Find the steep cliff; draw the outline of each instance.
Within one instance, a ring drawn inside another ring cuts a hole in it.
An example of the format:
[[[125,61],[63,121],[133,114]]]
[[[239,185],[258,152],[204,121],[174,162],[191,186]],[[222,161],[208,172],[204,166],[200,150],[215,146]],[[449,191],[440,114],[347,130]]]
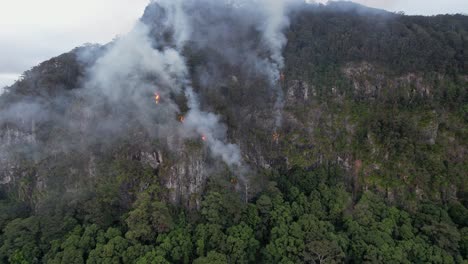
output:
[[[298,167],[310,170],[323,165],[338,165],[345,171],[347,188],[357,195],[365,190],[372,189],[387,196],[392,201],[428,198],[439,200],[466,199],[466,143],[467,66],[467,18],[462,16],[442,16],[427,18],[402,16],[374,10],[338,8],[331,6],[296,8],[290,13],[291,27],[285,32],[289,42],[285,48],[285,69],[274,85],[279,87],[284,95],[281,126],[275,125],[276,92],[270,89],[271,83],[251,62],[241,61],[245,52],[265,48],[255,42],[260,32],[234,32],[206,37],[214,43],[207,43],[197,37],[188,41],[183,53],[187,60],[191,82],[199,97],[202,111],[215,113],[227,128],[227,140],[239,146],[247,169],[230,169],[220,157],[214,157],[201,135],[178,135],[187,111],[187,96],[174,91],[162,95],[161,103],[154,103],[152,86],[165,86],[161,77],[148,72],[143,79],[149,88],[143,97],[132,92],[132,75],[118,76],[105,85],[114,85],[127,99],[119,101],[102,97],[104,92],[90,81],[95,69],[120,41],[103,46],[85,46],[45,62],[27,72],[1,96],[0,165],[1,196],[25,201],[35,208],[50,196],[79,196],[97,191],[98,186],[121,174],[122,168],[114,164],[127,161],[150,173],[140,177],[131,173],[118,179],[121,206],[126,207],[134,201],[135,195],[127,195],[146,189],[155,181],[166,189],[165,197],[174,203],[197,209],[209,177],[220,178],[228,182],[244,196],[252,197],[263,188],[257,179],[267,171],[283,171]],[[163,51],[165,46],[177,45],[170,41],[171,30],[165,28],[166,11],[156,4],[148,7],[141,21],[149,27],[148,36],[156,49]],[[256,47],[228,46],[231,37],[250,40],[244,44]],[[206,10],[199,14],[217,21],[221,17]],[[218,26],[238,26],[231,16]],[[197,18],[196,23],[206,26],[207,21]],[[171,112],[164,108],[166,104],[178,111]],[[249,194],[246,190],[246,180],[251,185]],[[199,34],[208,34],[201,26]],[[114,87],[105,87],[111,94]]]

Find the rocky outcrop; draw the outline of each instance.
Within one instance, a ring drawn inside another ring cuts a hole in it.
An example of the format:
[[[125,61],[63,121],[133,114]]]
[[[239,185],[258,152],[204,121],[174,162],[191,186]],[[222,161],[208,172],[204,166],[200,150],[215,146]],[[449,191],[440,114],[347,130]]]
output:
[[[177,204],[183,204],[191,208],[199,208],[201,200],[201,195],[210,171],[206,158],[206,154],[201,150],[197,150],[198,151],[183,152],[175,163],[169,166],[169,167],[163,174],[165,181],[165,186],[169,192],[169,198],[172,203]]]
[[[15,176],[18,175],[21,170],[21,165],[19,162],[18,157],[15,157],[15,150],[19,148],[20,149],[28,154],[28,149],[33,149],[36,143],[35,123],[32,121],[31,127],[29,131],[24,131],[13,126],[6,126],[2,129],[0,129],[0,185],[9,184],[15,181]]]
[[[143,165],[149,166],[154,169],[157,170],[163,161],[161,152],[157,151],[159,152],[141,152],[140,160]]]
[[[427,98],[431,98],[433,88],[425,82],[423,76],[411,72],[401,76],[390,76],[386,75],[384,70],[375,65],[365,62],[359,64],[355,63],[349,63],[342,69],[343,73],[352,83],[354,95],[358,97],[362,97],[370,99],[374,99],[392,94],[400,94],[409,99],[417,97]]]
[[[5,148],[20,144],[35,144],[36,142],[35,122],[31,122],[31,126],[29,131],[24,131],[19,129],[14,126],[11,126],[7,125],[2,129],[0,131],[0,148]]]
[[[303,81],[297,80],[292,80],[287,83],[287,87],[286,100],[287,104],[293,106],[298,103],[304,103],[308,101],[311,95],[316,97],[316,93],[314,88],[309,86],[309,84]]]

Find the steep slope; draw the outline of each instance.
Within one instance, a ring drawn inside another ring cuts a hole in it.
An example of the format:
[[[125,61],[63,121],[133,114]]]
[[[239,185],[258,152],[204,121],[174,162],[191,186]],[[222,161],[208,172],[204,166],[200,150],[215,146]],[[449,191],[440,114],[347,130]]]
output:
[[[69,263],[73,260],[90,263],[147,263],[151,261],[189,263],[198,258],[199,263],[292,263],[317,261],[328,255],[336,262],[416,262],[461,263],[468,255],[467,207],[468,37],[468,17],[459,15],[426,17],[404,16],[349,3],[333,3],[329,5],[309,5],[298,3],[282,8],[287,17],[262,8],[254,9],[221,1],[199,0],[206,8],[177,1],[157,1],[148,6],[140,22],[130,34],[104,46],[84,46],[40,64],[29,71],[0,97],[0,223],[1,233],[0,262]]]
[[[347,171],[349,186],[357,193],[372,186],[393,196],[393,189],[404,187],[403,197],[413,193],[439,199],[451,199],[447,195],[461,194],[466,190],[465,171],[466,138],[462,136],[466,131],[467,71],[466,65],[467,31],[466,16],[410,17],[372,11],[367,12],[331,5],[294,11],[285,52],[286,69],[279,82],[285,94],[284,124],[277,133],[271,113],[275,98],[262,74],[253,72],[249,62],[242,62],[233,56],[259,48],[231,45],[229,36],[212,34],[213,43],[205,43],[206,39],[193,38],[185,51],[195,87],[199,94],[204,109],[215,112],[228,127],[229,138],[240,146],[253,175],[260,170],[273,168],[288,169],[293,167],[312,168],[325,163],[339,164]],[[28,72],[2,96],[2,189],[7,193],[15,193],[23,199],[42,196],[33,193],[47,193],[52,180],[61,191],[80,189],[96,178],[96,163],[107,162],[107,158],[136,160],[151,167],[163,185],[168,186],[173,200],[187,200],[190,195],[199,195],[208,176],[221,168],[212,159],[199,140],[187,142],[166,135],[156,123],[149,125],[147,119],[158,118],[155,112],[143,117],[145,111],[154,106],[149,92],[146,98],[138,98],[146,107],[137,110],[130,102],[107,102],[94,93],[79,92],[88,85],[89,68],[115,44],[104,47],[83,47],[46,62]],[[142,20],[153,28],[150,34],[158,40],[158,33],[164,35],[164,10],[155,4],[148,7]],[[184,96],[168,94],[180,108],[179,117],[175,116],[166,130],[177,130],[177,120],[184,115]],[[246,38],[240,42],[255,44],[256,32],[230,32],[232,38]],[[243,26],[224,17],[220,27],[236,26],[242,30]],[[199,14],[214,20],[221,19],[222,14]],[[210,23],[214,21],[197,20],[197,23]]]

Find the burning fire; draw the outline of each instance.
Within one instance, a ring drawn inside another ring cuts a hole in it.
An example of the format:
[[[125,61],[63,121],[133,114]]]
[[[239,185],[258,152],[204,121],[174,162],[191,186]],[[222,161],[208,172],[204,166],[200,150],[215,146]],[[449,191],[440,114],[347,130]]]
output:
[[[272,136],[273,141],[278,142],[280,138],[280,134],[278,132],[274,132]]]
[[[158,104],[160,103],[160,100],[161,98],[159,93],[155,93],[154,95],[155,103]]]
[[[179,116],[179,121],[182,123],[184,123],[185,119],[185,117],[183,116]]]
[[[206,141],[206,136],[204,135],[202,135],[201,139],[204,141]]]

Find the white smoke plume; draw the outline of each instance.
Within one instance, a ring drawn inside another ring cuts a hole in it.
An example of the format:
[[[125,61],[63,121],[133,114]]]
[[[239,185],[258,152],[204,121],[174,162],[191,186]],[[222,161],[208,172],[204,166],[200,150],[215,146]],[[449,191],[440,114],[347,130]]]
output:
[[[243,161],[240,152],[240,148],[236,145],[227,143],[226,130],[226,126],[222,125],[218,116],[212,113],[205,112],[200,109],[200,104],[197,95],[190,84],[190,79],[187,75],[187,70],[179,72],[186,77],[180,85],[184,86],[185,90],[185,95],[187,98],[189,111],[185,117],[183,125],[184,130],[183,134],[189,133],[198,137],[202,137],[208,146],[213,156],[222,159],[229,167],[242,166]],[[188,22],[189,18],[182,5],[182,0],[171,1],[165,0],[157,2],[163,7],[166,12],[167,19],[165,24],[166,27],[171,29],[175,46],[182,52],[183,46],[190,36],[191,29]]]
[[[262,0],[261,4],[264,8],[265,16],[265,20],[262,26],[263,39],[271,54],[270,56],[271,60],[279,70],[284,67],[284,59],[282,55],[282,51],[287,42],[287,40],[283,32],[289,25],[289,20],[287,15],[286,4],[286,0]]]
[[[282,115],[284,104],[284,97],[282,88],[279,82],[284,63],[282,52],[287,42],[284,32],[290,24],[288,14],[293,5],[304,1],[296,0],[201,0],[185,1],[181,0],[175,1],[160,0],[155,2],[167,10],[167,21],[171,21],[176,46],[180,47],[188,39],[201,49],[210,49],[216,51],[234,65],[242,65],[258,72],[262,72],[267,79],[276,99],[274,107],[275,128],[280,128],[282,121]],[[253,29],[260,33],[260,38],[256,39],[252,33]],[[192,25],[193,29],[187,29]]]
[[[170,48],[160,51],[152,47],[152,42],[149,38],[149,31],[146,25],[138,23],[130,33],[112,44],[106,54],[97,61],[90,71],[91,75],[90,83],[86,85],[99,87],[111,99],[119,100],[129,93],[132,86],[141,86],[147,84],[143,77],[150,76],[157,78],[159,84],[169,87],[173,92],[180,92],[180,87],[178,82],[186,76],[187,72],[184,60],[177,50]]]
[[[80,62],[87,66],[85,81],[81,82],[82,89],[77,89],[67,95],[72,98],[65,100],[57,99],[68,114],[58,113],[53,114],[58,116],[77,117],[78,120],[60,120],[60,124],[72,131],[79,131],[98,142],[102,137],[113,138],[142,128],[151,138],[166,139],[171,137],[203,139],[213,157],[223,160],[232,170],[245,172],[247,166],[243,160],[240,146],[230,143],[226,124],[221,123],[222,114],[209,112],[210,106],[205,103],[202,91],[218,87],[232,76],[230,70],[240,72],[247,79],[263,79],[267,83],[270,94],[265,95],[265,100],[271,101],[270,97],[276,97],[276,102],[273,106],[276,129],[281,126],[281,115],[283,108],[283,93],[279,81],[284,62],[282,51],[286,44],[285,29],[289,26],[288,14],[291,0],[153,0],[142,18],[128,34],[103,47],[97,48],[99,52],[94,53],[85,48],[78,54]],[[175,99],[182,96],[187,100],[185,119],[184,123],[178,123],[177,116],[182,115],[181,103]],[[190,52],[201,55],[203,62],[189,66]],[[231,69],[226,73],[219,65],[225,66]],[[158,95],[162,98],[155,103],[154,94]],[[77,105],[68,105],[69,101]],[[248,180],[243,179],[247,185]]]
[[[189,38],[191,31],[188,19],[183,6],[184,0],[160,0],[156,2],[158,2],[161,6],[165,8],[167,18],[164,22],[164,27],[169,28],[173,30],[175,45],[177,49],[182,50],[185,43]]]
[[[220,49],[220,54],[233,63],[245,63],[250,67],[262,72],[277,97],[274,105],[275,127],[280,127],[283,107],[283,92],[279,82],[281,71],[284,66],[282,51],[287,42],[283,32],[289,24],[287,13],[287,0],[185,0],[157,0],[152,2],[154,13],[135,26],[134,30],[111,45],[106,53],[91,69],[91,79],[87,86],[99,88],[106,98],[116,103],[123,99],[129,101],[143,113],[148,113],[147,105],[140,103],[153,92],[160,94],[164,99],[164,116],[176,116],[179,112],[177,105],[170,99],[172,94],[180,94],[183,90],[188,102],[189,111],[186,115],[182,134],[203,137],[213,156],[220,158],[231,167],[243,165],[240,149],[237,145],[228,143],[226,126],[221,123],[217,115],[202,110],[198,97],[191,84],[192,82],[183,53],[188,42],[200,48]],[[170,126],[169,131],[173,129],[172,119],[158,120],[159,130],[164,131],[161,127]],[[142,114],[137,117],[146,124],[151,122],[152,114]],[[252,31],[260,32],[260,40],[252,39]],[[236,36],[240,37],[237,44],[231,38]],[[153,129],[150,124],[147,129]]]
[[[149,27],[142,23],[138,23],[130,33],[112,44],[106,54],[97,61],[90,71],[91,78],[87,86],[102,93],[106,99],[116,104],[121,104],[122,100],[131,102],[132,106],[141,108],[136,112],[143,113],[137,116],[144,124],[151,123],[153,116],[144,113],[153,111],[148,109],[147,105],[140,103],[146,101],[156,91],[164,100],[158,106],[158,115],[170,116],[164,120],[158,120],[158,130],[161,137],[169,135],[170,131],[174,131],[174,118],[179,112],[177,105],[171,99],[171,94],[180,94],[183,90],[188,102],[189,110],[182,125],[181,137],[189,135],[196,138],[203,138],[213,157],[222,159],[229,167],[239,166],[243,163],[239,146],[227,143],[226,126],[222,125],[218,116],[201,110],[199,101],[196,94],[190,85],[190,79],[185,61],[181,54],[183,47],[189,36],[190,28],[186,21],[186,17],[181,8],[181,1],[168,1],[164,0],[157,3],[163,7],[166,14],[166,19],[163,23],[163,27],[170,30],[173,35],[173,45],[165,46],[160,49],[155,48],[159,44],[157,39],[151,40]],[[150,125],[146,127],[149,131],[154,127]],[[164,126],[169,128],[164,130]]]
[[[285,0],[263,0],[263,6],[265,6],[266,18],[263,31],[263,39],[268,47],[270,52],[270,66],[269,71],[271,85],[276,91],[276,101],[274,106],[275,116],[275,128],[282,126],[282,114],[284,106],[284,94],[281,85],[279,84],[281,72],[284,66],[284,60],[282,52],[287,42],[287,38],[284,34],[284,30],[289,26],[289,20],[287,15],[286,4],[287,4]]]
[[[236,144],[225,143],[227,128],[221,124],[219,116],[212,113],[205,112],[200,110],[199,101],[196,94],[191,87],[187,87],[185,93],[187,97],[190,110],[187,115],[184,122],[184,129],[188,131],[195,131],[195,134],[201,136],[208,145],[212,153],[215,157],[219,157],[231,168],[243,166],[240,148]]]

